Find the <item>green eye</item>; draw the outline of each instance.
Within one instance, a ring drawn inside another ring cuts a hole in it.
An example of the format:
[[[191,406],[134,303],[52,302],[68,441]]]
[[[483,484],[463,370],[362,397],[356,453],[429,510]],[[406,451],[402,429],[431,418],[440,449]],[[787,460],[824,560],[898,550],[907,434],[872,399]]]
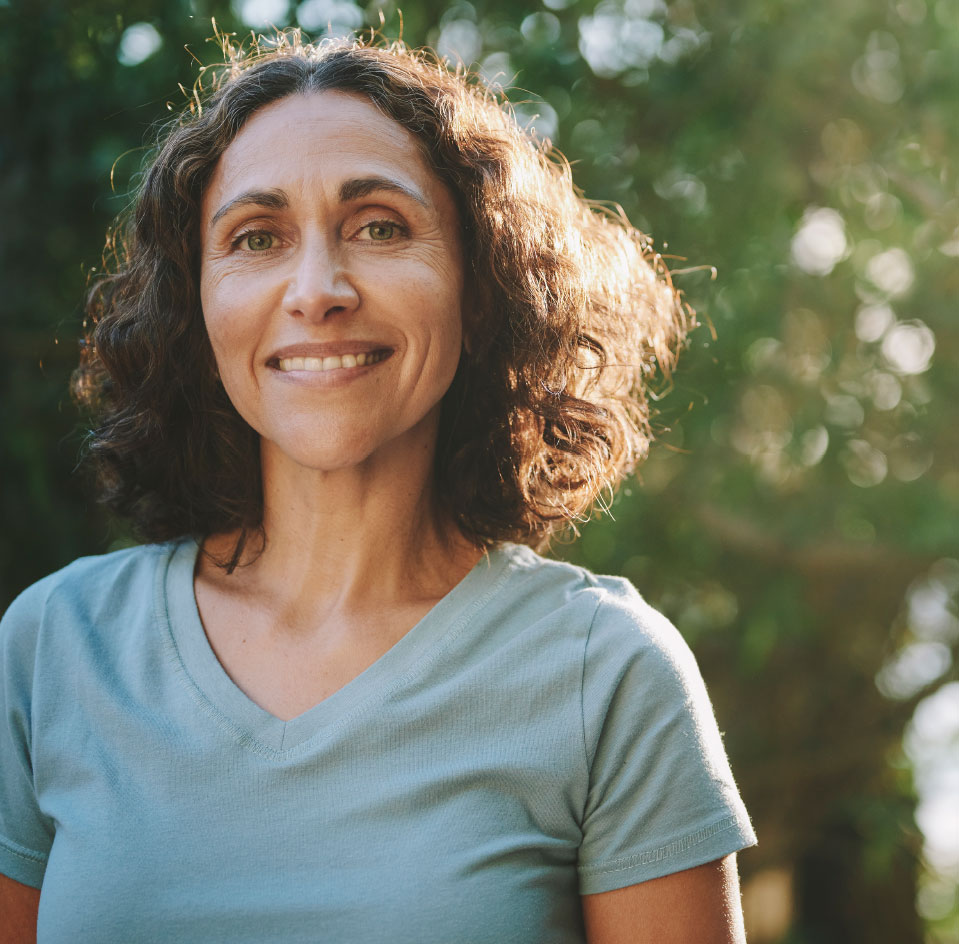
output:
[[[272,234],[265,232],[253,232],[246,235],[243,239],[248,249],[255,252],[268,250],[273,248],[274,238]]]
[[[367,225],[370,239],[374,241],[384,241],[392,239],[396,233],[397,225],[388,221],[379,221]]]

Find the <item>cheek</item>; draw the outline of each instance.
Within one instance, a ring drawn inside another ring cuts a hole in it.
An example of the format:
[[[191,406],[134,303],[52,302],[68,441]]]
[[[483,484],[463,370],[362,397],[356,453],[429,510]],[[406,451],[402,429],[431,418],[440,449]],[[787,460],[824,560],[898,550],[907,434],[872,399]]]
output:
[[[206,330],[221,376],[237,369],[245,360],[246,349],[249,345],[252,327],[248,311],[236,304],[237,293],[218,290],[216,286],[209,286],[201,289],[201,303]]]
[[[200,283],[200,302],[208,334],[214,343],[216,338],[235,333],[243,321],[244,306],[238,304],[237,299],[248,299],[251,294],[247,286],[238,286],[235,279],[220,271],[216,265],[202,267]]]
[[[235,324],[230,318],[205,317],[207,333],[212,351],[214,363],[220,386],[235,409],[246,422],[255,428],[257,427],[257,385],[250,368],[251,360],[248,351],[248,346],[237,332]]]
[[[424,301],[424,306],[431,316],[421,324],[420,330],[424,338],[428,339],[431,355],[436,361],[439,368],[444,369],[451,359],[457,361],[462,347],[463,325],[461,299],[453,294],[438,291]]]
[[[204,324],[218,366],[222,374],[221,351],[222,347],[221,338],[225,321],[221,314],[220,300],[214,286],[210,285],[205,273],[201,276],[200,291],[200,301]]]

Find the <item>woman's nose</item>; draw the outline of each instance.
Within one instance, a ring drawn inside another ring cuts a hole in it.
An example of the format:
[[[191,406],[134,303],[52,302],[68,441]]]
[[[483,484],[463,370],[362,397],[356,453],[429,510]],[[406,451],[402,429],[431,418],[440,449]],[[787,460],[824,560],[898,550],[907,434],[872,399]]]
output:
[[[289,274],[283,300],[283,309],[290,315],[313,321],[321,321],[340,311],[350,311],[356,308],[359,302],[359,295],[353,280],[349,274],[342,253],[336,245],[331,246],[325,238],[304,242]]]

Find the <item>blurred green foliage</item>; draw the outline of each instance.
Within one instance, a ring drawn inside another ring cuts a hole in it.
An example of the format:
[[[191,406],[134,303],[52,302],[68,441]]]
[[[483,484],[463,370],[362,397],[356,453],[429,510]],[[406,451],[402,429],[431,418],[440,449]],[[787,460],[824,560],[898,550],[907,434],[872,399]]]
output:
[[[618,203],[672,260],[676,280],[703,319],[672,386],[655,405],[660,442],[607,518],[585,525],[580,542],[556,550],[597,570],[624,573],[677,623],[700,657],[762,845],[741,858],[753,943],[956,942],[957,899],[929,872],[916,910],[917,884],[924,873],[913,780],[901,738],[917,702],[957,677],[959,563],[959,381],[955,300],[958,295],[959,8],[953,0],[551,0],[424,0],[398,11],[394,3],[185,0],[0,1],[0,27],[8,40],[0,70],[0,169],[4,434],[0,439],[4,536],[0,546],[0,602],[79,554],[103,551],[122,532],[91,504],[76,462],[81,438],[66,386],[76,359],[84,287],[110,219],[127,204],[155,127],[180,106],[201,62],[217,59],[211,24],[242,33],[261,15],[278,26],[303,25],[314,35],[372,26],[465,60],[507,87],[520,119],[554,141],[573,163],[575,180],[589,197]]]

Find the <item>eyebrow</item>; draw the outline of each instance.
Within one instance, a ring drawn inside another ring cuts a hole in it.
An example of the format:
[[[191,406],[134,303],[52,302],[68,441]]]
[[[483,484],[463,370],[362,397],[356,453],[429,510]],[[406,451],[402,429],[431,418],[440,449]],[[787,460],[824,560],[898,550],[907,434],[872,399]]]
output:
[[[426,208],[430,208],[430,203],[423,195],[413,188],[382,176],[373,175],[367,177],[351,179],[343,182],[340,186],[338,195],[341,202],[348,202],[360,199],[382,191],[399,194],[408,197]]]
[[[277,210],[287,209],[289,205],[289,200],[285,192],[281,190],[251,190],[243,193],[221,206],[212,217],[210,225],[211,228],[226,215],[237,208],[251,206]]]
[[[427,199],[415,189],[385,177],[375,175],[361,178],[353,178],[345,181],[340,185],[338,193],[339,200],[344,203],[358,200],[378,192],[396,193],[409,198],[429,209],[431,205]],[[290,204],[287,194],[281,190],[250,190],[239,195],[221,206],[212,217],[210,227],[215,226],[219,220],[237,208],[252,206],[275,210],[288,209]]]

